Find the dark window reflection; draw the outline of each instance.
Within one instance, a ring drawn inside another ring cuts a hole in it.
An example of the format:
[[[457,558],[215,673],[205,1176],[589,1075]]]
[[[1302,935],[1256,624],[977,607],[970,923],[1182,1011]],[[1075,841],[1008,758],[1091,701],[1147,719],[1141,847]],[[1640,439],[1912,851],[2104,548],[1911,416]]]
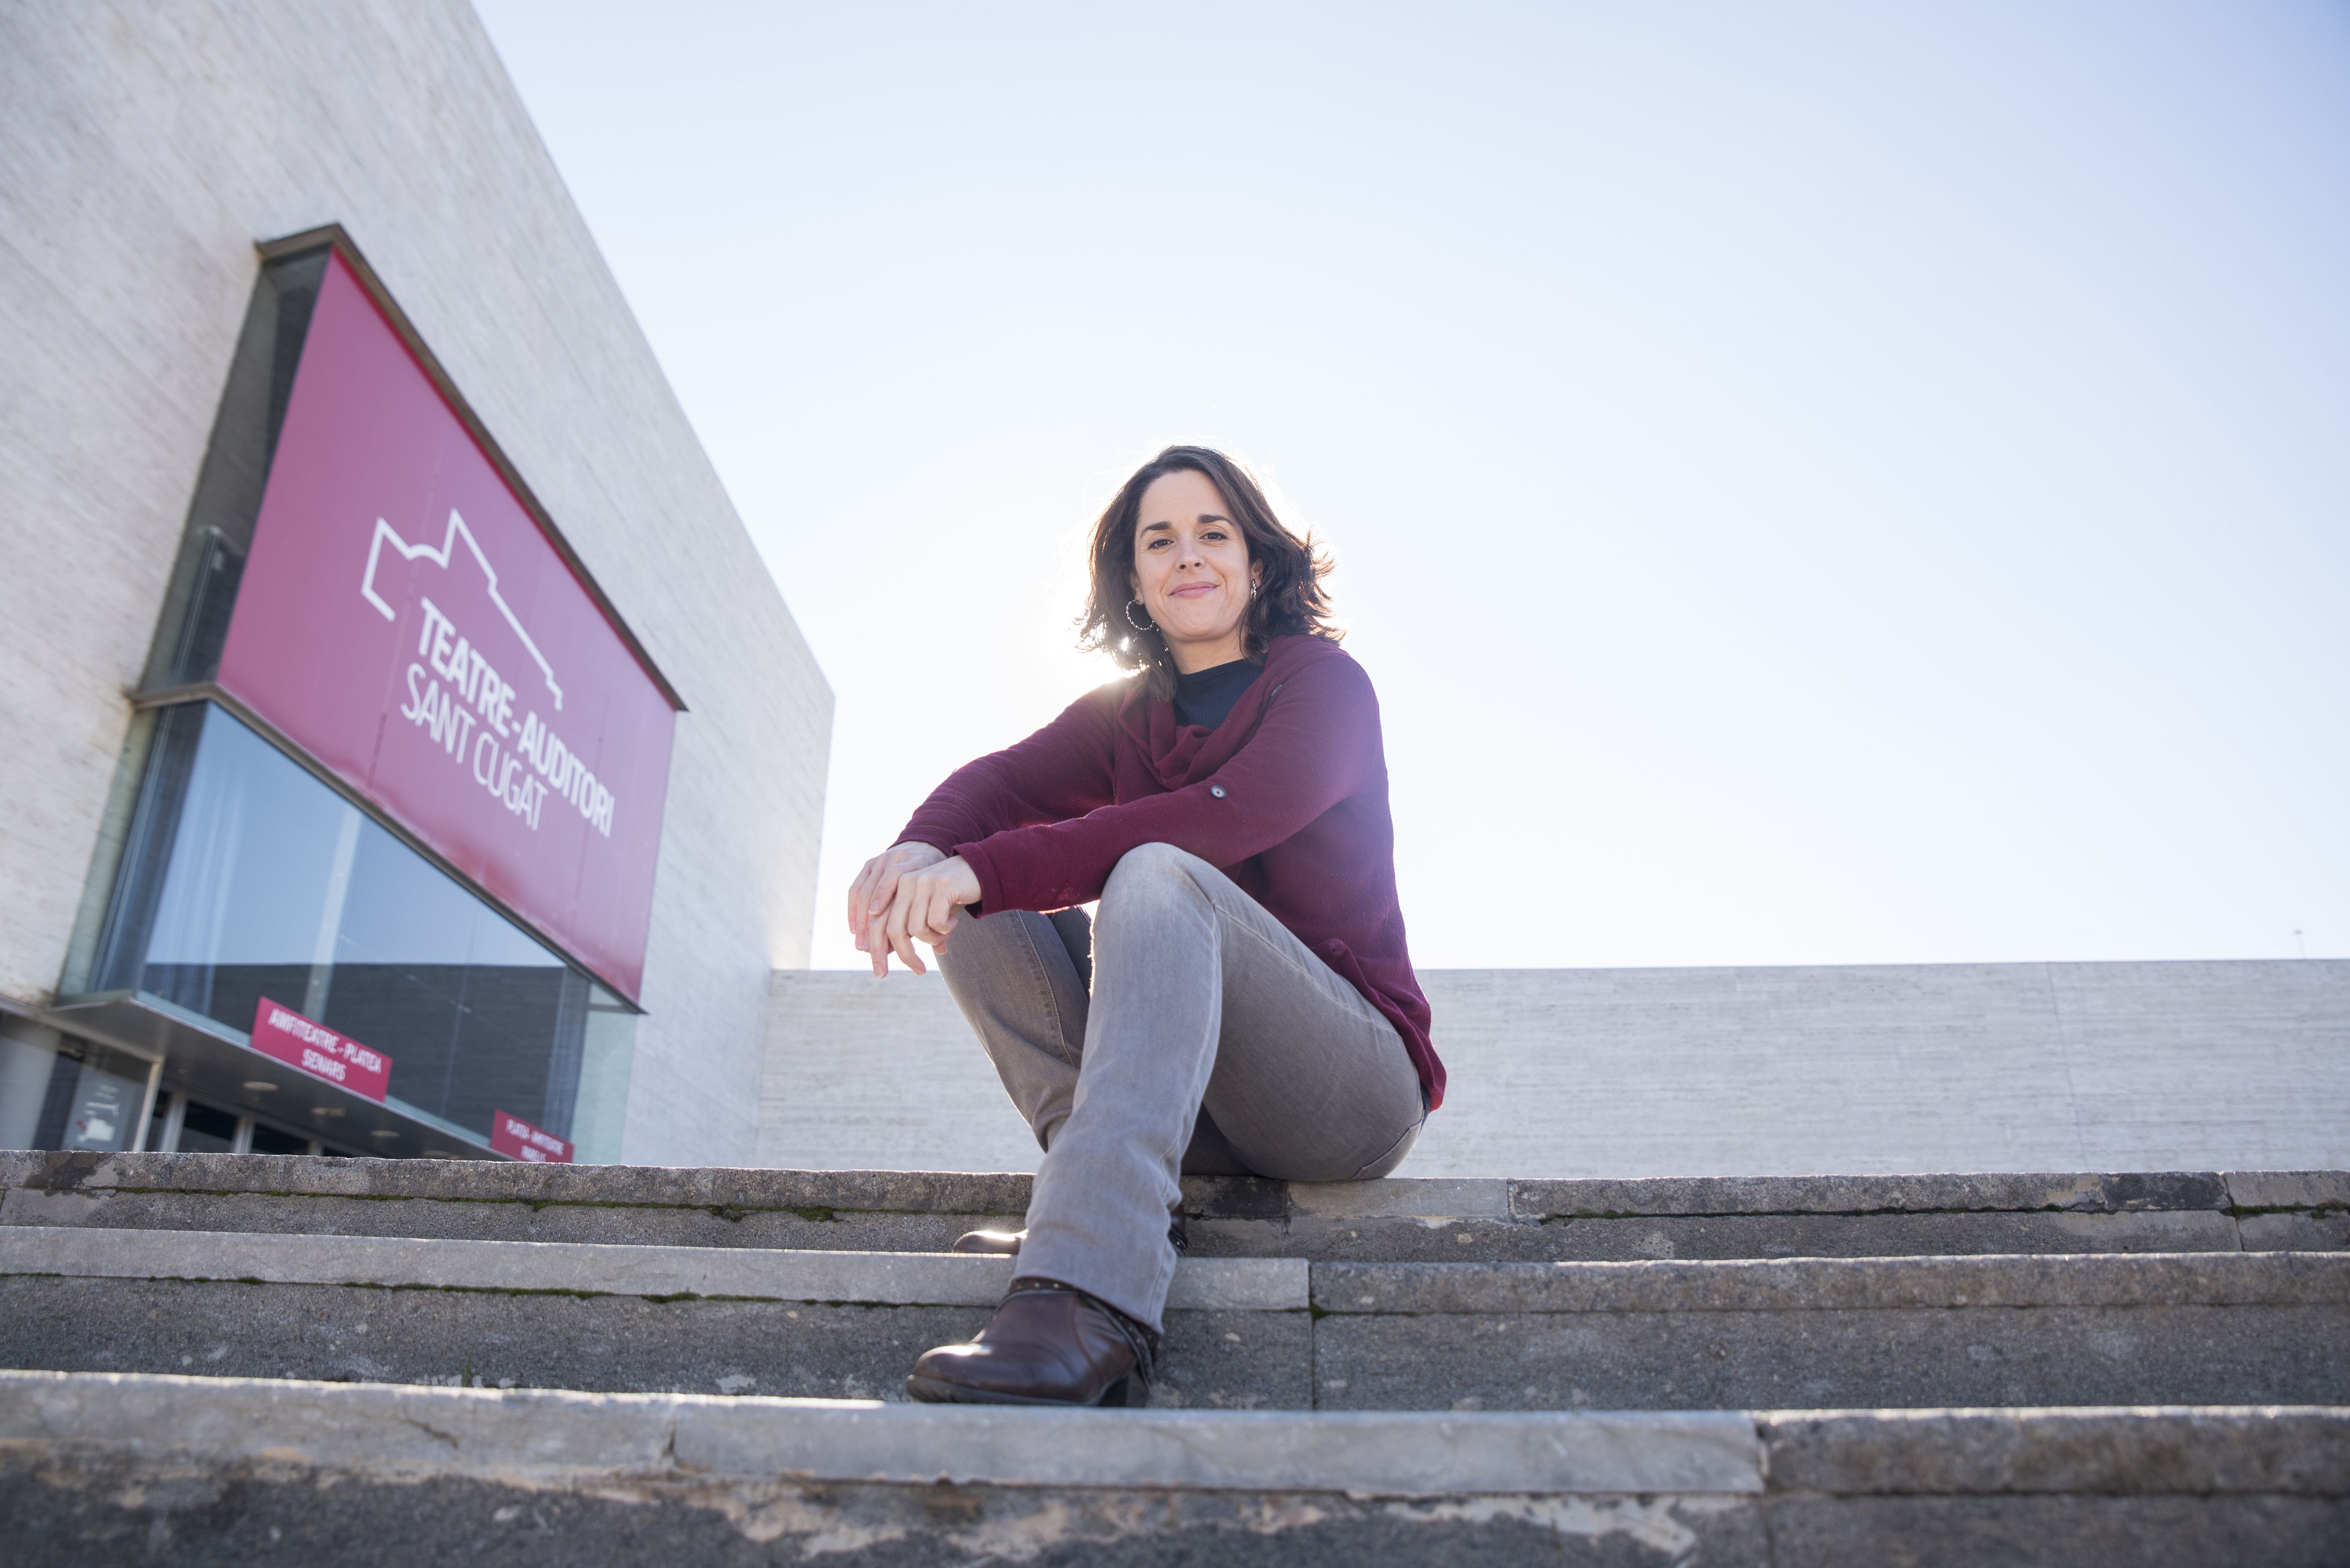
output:
[[[254,1153],[298,1155],[307,1152],[310,1139],[263,1124],[257,1124],[253,1129],[250,1147]]]
[[[179,1151],[224,1153],[233,1151],[238,1117],[234,1114],[215,1106],[191,1102],[186,1106],[178,1145]]]
[[[183,791],[172,830],[156,835],[169,857],[135,984],[238,1030],[250,1030],[261,996],[291,1007],[391,1056],[390,1096],[487,1137],[494,1109],[504,1108],[562,1137],[571,1137],[590,1009],[626,1011],[624,1004],[427,861],[224,710],[206,709],[200,724],[174,723],[159,732],[159,752],[193,745],[192,765],[159,754],[153,771]]]

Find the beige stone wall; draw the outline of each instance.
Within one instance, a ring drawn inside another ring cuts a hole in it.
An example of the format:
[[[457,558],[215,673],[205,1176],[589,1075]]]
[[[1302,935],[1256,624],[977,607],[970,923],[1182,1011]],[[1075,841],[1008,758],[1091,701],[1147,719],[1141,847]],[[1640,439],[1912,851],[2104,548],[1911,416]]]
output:
[[[750,1158],[768,972],[806,961],[832,696],[473,14],[462,0],[167,0],[153,5],[20,5],[0,7],[0,556],[6,605],[0,635],[0,993],[45,1001],[57,981],[130,715],[124,693],[139,676],[256,265],[255,241],[341,223],[688,704],[678,729],[625,1149],[632,1161],[725,1162]]]
[[[2350,961],[1720,969],[1434,971],[1422,972],[1452,1087],[1399,1176],[1556,1178],[1997,1171],[2335,1168],[2350,1166]],[[817,1168],[1034,1169],[1036,1149],[940,981],[837,972],[775,975],[758,1162]]]

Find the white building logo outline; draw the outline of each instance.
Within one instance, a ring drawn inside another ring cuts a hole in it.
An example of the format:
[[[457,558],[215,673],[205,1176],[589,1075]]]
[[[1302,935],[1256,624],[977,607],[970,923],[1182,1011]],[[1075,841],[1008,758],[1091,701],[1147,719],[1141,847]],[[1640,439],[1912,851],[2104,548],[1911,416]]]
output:
[[[497,575],[474,536],[457,511],[452,508],[442,545],[437,548],[427,544],[408,545],[385,519],[378,517],[361,587],[362,595],[388,620],[397,622],[398,611],[374,590],[373,582],[382,547],[387,541],[409,562],[423,557],[447,571],[456,541],[461,537],[485,576],[490,598],[542,672],[557,711],[563,707],[563,693],[548,662],[500,593]]]

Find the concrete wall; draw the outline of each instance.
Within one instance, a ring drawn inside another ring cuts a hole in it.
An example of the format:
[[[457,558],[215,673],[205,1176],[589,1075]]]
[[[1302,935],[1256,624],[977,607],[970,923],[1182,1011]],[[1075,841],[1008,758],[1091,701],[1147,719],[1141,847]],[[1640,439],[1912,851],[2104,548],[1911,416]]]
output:
[[[1959,1171],[2339,1168],[2350,1164],[2350,961],[1423,972],[1451,1092],[1401,1171],[1407,1177],[1618,1177]],[[940,981],[806,971],[775,976],[759,1163],[823,1168],[1033,1169],[1036,1150]]]
[[[920,978],[898,969],[885,981],[858,971],[781,971],[773,975],[764,1073],[760,1096],[757,1164],[764,1167],[822,1169],[893,1168],[962,1171],[1031,1171],[1039,1149],[936,972]]]
[[[768,973],[806,961],[829,732],[831,695],[471,10],[462,0],[164,0],[154,3],[0,5],[0,546],[8,601],[0,638],[0,993],[43,1002],[57,985],[143,661],[255,270],[255,242],[338,221],[346,228],[691,709],[679,723],[624,1149],[632,1161],[724,1162],[751,1158]]]

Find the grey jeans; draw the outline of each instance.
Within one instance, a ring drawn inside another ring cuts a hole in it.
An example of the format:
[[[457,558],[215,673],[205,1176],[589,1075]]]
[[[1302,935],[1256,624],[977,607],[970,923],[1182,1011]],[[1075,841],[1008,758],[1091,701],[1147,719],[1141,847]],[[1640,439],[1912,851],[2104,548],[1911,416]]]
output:
[[[1229,878],[1200,858],[1164,844],[1147,844],[1123,857],[1106,884],[1090,942],[1084,913],[1006,911],[958,926],[939,958],[948,986],[1045,1151],[1035,1179],[1018,1271],[1078,1286],[1156,1329],[1175,1265],[1166,1216],[1180,1196],[1179,1174],[1247,1174],[1312,1182],[1372,1179],[1394,1169],[1409,1151],[1426,1114],[1419,1078],[1391,1023]]]

